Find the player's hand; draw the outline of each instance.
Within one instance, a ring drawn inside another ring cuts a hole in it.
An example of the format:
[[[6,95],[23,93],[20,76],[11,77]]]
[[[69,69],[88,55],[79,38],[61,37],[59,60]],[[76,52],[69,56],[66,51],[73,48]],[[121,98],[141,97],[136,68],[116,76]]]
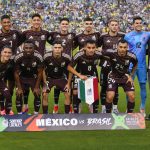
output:
[[[84,75],[80,75],[79,78],[83,80],[87,80],[88,78],[88,77]]]
[[[22,88],[17,88],[16,91],[17,96],[22,96],[23,95],[23,91]]]
[[[47,82],[45,83],[44,84],[43,89],[43,93],[49,93],[50,91],[50,89],[48,85],[48,82]]]
[[[129,78],[128,79],[126,83],[131,82],[129,83],[133,83],[133,80],[131,76],[127,74],[125,75]]]
[[[38,88],[34,88],[33,93],[37,95],[38,97],[40,94],[40,89]]]
[[[65,90],[68,94],[70,91],[70,85],[67,83],[64,89],[64,92]]]

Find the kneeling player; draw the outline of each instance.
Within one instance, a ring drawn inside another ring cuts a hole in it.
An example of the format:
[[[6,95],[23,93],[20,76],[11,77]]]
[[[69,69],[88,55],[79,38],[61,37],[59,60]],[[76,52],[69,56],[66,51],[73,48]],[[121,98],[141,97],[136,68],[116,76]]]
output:
[[[11,63],[10,59],[12,55],[12,49],[8,46],[6,46],[2,48],[0,56],[0,94],[6,99],[5,106],[3,105],[1,105],[1,115],[10,114],[11,109],[12,105],[11,95],[9,90],[7,86],[5,80],[4,82],[4,78],[6,78],[7,70],[8,72],[10,65],[11,67]],[[12,112],[11,114],[13,114]],[[3,104],[3,101],[2,102]]]
[[[128,47],[128,43],[124,40],[123,39],[118,42],[117,50],[113,51],[115,50],[108,49],[104,54],[106,58],[110,60],[112,71],[109,73],[108,78],[107,94],[106,99],[106,113],[111,113],[112,106],[112,102],[115,95],[115,92],[118,87],[118,86],[122,86],[127,95],[129,99],[127,105],[127,113],[132,113],[135,105],[135,99],[134,84],[132,78],[133,75],[137,67],[137,63],[138,63],[136,56],[132,53],[131,52],[127,52]],[[131,62],[133,65],[133,67],[131,72],[129,75],[129,66]]]
[[[70,109],[70,93],[69,95],[71,79],[72,75],[70,73],[68,79],[67,78],[65,74],[67,70],[76,75],[80,78],[83,79],[87,79],[87,77],[82,75],[78,73],[69,65],[71,61],[71,57],[68,55],[64,53],[62,53],[63,49],[62,42],[60,41],[55,41],[53,47],[53,51],[51,52],[46,53],[44,56],[44,64],[45,68],[43,74],[43,79],[45,83],[46,85],[47,83],[47,88],[45,89],[44,87],[43,92],[43,113],[46,114],[48,113],[48,89],[50,89],[54,86],[55,86],[61,90],[63,93],[64,91],[65,101],[65,113],[69,113]],[[48,83],[45,82],[49,81],[48,82]]]
[[[34,114],[38,114],[40,107],[40,102],[41,104],[40,97],[40,82],[42,78],[43,68],[43,61],[42,57],[38,52],[34,50],[35,48],[35,46],[33,42],[28,40],[24,43],[23,52],[19,53],[15,58],[15,78],[17,87],[16,92],[16,105],[18,113],[18,114],[22,114],[23,97],[24,93],[28,87],[30,88],[31,86],[31,89],[34,95]]]

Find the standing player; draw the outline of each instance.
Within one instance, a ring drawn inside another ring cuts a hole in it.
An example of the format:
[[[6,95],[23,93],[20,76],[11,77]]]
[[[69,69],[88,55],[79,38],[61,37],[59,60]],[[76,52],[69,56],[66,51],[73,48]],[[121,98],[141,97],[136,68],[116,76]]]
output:
[[[108,75],[107,93],[106,100],[106,113],[111,113],[113,99],[115,95],[115,92],[118,87],[118,86],[122,86],[126,94],[129,98],[127,105],[127,113],[132,113],[135,105],[135,101],[134,84],[132,78],[134,74],[137,67],[137,62],[138,62],[136,57],[133,53],[129,52],[128,51],[128,45],[127,41],[123,40],[120,40],[118,43],[117,50],[109,49],[103,53],[108,60],[109,60],[112,70],[111,71]],[[133,65],[133,67],[130,73],[129,72],[129,66],[131,62]]]
[[[44,80],[46,85],[48,80],[48,88],[50,89],[54,86],[55,86],[61,90],[63,93],[64,91],[65,101],[65,113],[69,113],[70,109],[70,97],[69,93],[70,89],[71,79],[72,76],[69,74],[68,80],[66,74],[66,70],[70,71],[71,73],[75,74],[82,79],[86,79],[87,77],[82,75],[78,73],[69,65],[71,61],[71,57],[63,52],[63,45],[61,41],[55,41],[54,43],[52,52],[49,52],[44,55],[44,63],[45,67],[44,72]],[[48,93],[45,92],[47,91],[43,91],[43,113],[46,114],[48,113]]]
[[[41,104],[40,97],[40,83],[42,78],[43,68],[43,61],[42,56],[38,53],[40,52],[35,51],[35,46],[33,42],[31,41],[26,41],[24,44],[23,48],[23,52],[20,53],[15,56],[15,79],[17,88],[16,91],[16,106],[18,113],[18,114],[22,114],[22,110],[23,98],[24,92],[26,91],[26,87],[31,87],[31,89],[34,95],[34,114],[38,114],[40,107],[40,102]]]
[[[43,57],[45,52],[46,41],[48,40],[49,36],[49,32],[45,30],[44,30],[41,28],[42,24],[42,19],[40,15],[38,14],[33,14],[32,17],[32,25],[30,30],[27,30],[23,32],[23,36],[22,41],[23,42],[27,40],[34,41],[32,42],[36,45],[36,49]],[[29,88],[26,88],[26,90],[24,94],[24,107],[23,111],[26,112],[28,111],[28,102]]]
[[[11,47],[7,46],[3,46],[5,47],[1,48],[0,59],[0,94],[6,99],[5,106],[3,105],[1,105],[1,109],[0,113],[1,115],[10,114],[12,115],[14,113],[10,113],[10,112],[12,105],[11,95],[8,87],[7,86],[5,81],[4,80],[6,76],[7,72],[7,71],[10,67],[11,65],[11,61],[10,59],[12,55],[12,51]]]
[[[3,15],[1,18],[1,25],[2,27],[0,31],[0,52],[5,45],[6,47],[6,45],[11,47],[12,49],[12,55],[15,55],[17,52],[18,45],[19,47],[21,43],[20,38],[21,40],[21,33],[15,30],[11,30],[12,25],[11,21],[10,16],[6,15]],[[4,79],[9,81],[8,83],[8,87],[10,91],[11,97],[13,94],[13,90],[15,85],[13,71],[13,58],[11,62],[11,68],[10,66],[8,71],[7,69],[7,72],[6,79]],[[1,107],[4,107],[4,98],[0,96],[0,103]]]
[[[102,58],[102,56],[101,52],[96,50],[97,49],[96,44],[97,43],[93,40],[87,40],[86,42],[85,40],[85,45],[83,49],[84,50],[79,51],[73,58],[72,64],[73,68],[75,66],[81,66],[79,67],[78,68],[78,72],[84,75],[89,76],[93,76],[98,78],[97,73],[97,68],[96,68],[100,58]],[[74,81],[73,94],[73,103],[74,113],[78,113],[80,112],[79,108],[79,104],[82,102],[78,99],[77,82],[77,77]],[[96,100],[91,106],[91,113],[97,113],[98,111],[99,100]]]
[[[117,48],[117,44],[120,39],[124,37],[124,33],[120,32],[118,32],[119,28],[119,24],[118,20],[114,19],[111,19],[108,24],[109,30],[109,32],[108,33],[104,33],[100,36],[99,45],[100,46],[102,46],[102,51],[106,51],[108,49],[115,49]],[[106,99],[107,82],[108,77],[108,73],[109,73],[111,69],[109,61],[104,59],[104,60],[101,61],[101,72],[100,76],[101,92],[101,101],[102,109],[102,113],[105,113],[106,111],[105,105]],[[113,100],[113,111],[114,113],[118,113],[119,112],[117,107],[118,101],[118,89],[116,89],[115,96]]]
[[[63,52],[67,54],[71,57],[72,57],[72,55],[74,48],[74,42],[75,34],[70,32],[69,31],[69,19],[67,18],[63,18],[60,20],[60,24],[59,27],[60,31],[58,32],[51,32],[50,35],[51,35],[49,39],[49,42],[52,46],[53,44],[53,42],[57,40],[61,41],[63,46]],[[54,88],[54,101],[55,105],[54,103],[53,113],[58,113],[58,104],[60,92],[60,89],[56,88]],[[72,107],[71,105],[70,111],[72,111]]]
[[[128,32],[125,36],[125,38],[129,44],[129,51],[134,53],[136,56],[138,60],[138,66],[136,71],[133,77],[133,80],[137,74],[137,77],[139,82],[141,93],[140,91],[141,99],[140,112],[144,114],[145,116],[145,112],[146,94],[146,87],[147,75],[146,58],[146,47],[150,38],[150,32],[148,32],[142,31],[142,27],[143,21],[141,17],[137,16],[138,17],[133,18],[133,26],[134,30],[129,33]],[[130,66],[130,70],[132,67],[133,66]]]

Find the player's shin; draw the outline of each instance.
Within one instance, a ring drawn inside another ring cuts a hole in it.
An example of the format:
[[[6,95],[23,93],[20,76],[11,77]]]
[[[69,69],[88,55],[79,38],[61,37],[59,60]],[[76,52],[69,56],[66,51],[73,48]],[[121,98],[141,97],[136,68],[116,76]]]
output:
[[[18,114],[22,114],[22,103],[23,105],[22,99],[22,95],[17,95],[16,98],[16,106]]]
[[[34,114],[38,114],[40,107],[41,102],[40,95],[38,95],[34,94]]]
[[[54,104],[57,105],[58,105],[59,97],[60,93],[60,89],[56,88],[54,88]]]
[[[69,96],[68,92],[66,92],[64,93],[65,97],[65,113],[68,114],[69,114],[70,108],[70,94]]]
[[[43,114],[48,114],[48,93],[43,93],[42,102]]]
[[[96,100],[93,104],[93,113],[98,113],[99,101],[100,100]]]

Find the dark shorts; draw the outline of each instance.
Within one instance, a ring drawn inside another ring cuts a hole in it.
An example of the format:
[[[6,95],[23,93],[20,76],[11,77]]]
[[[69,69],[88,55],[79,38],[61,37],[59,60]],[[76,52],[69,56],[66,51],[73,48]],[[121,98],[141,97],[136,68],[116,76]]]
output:
[[[127,80],[127,76],[125,76],[125,75],[120,78],[115,77],[111,72],[108,76],[108,80],[107,91],[116,91],[116,90],[120,85],[124,90],[125,92],[132,91],[134,91],[134,83],[129,83],[131,82],[126,83],[128,79]]]
[[[35,78],[21,78],[20,80],[21,86],[23,91],[28,90],[30,87],[32,91],[34,90],[36,83],[37,79]]]
[[[65,78],[57,79],[48,78],[47,82],[48,80],[48,86],[50,90],[54,85],[56,88],[58,88],[63,92],[65,92],[65,87],[67,83],[67,80]]]

